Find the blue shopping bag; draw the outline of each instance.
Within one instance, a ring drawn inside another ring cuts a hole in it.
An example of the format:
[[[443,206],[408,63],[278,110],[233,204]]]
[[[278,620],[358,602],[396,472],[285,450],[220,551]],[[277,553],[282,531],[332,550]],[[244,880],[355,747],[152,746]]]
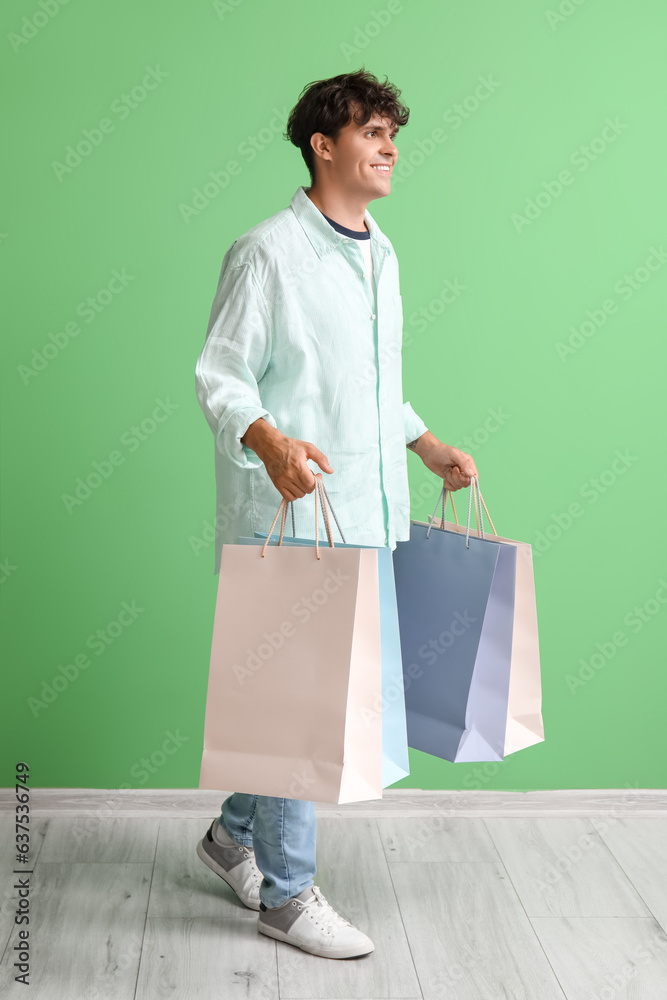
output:
[[[516,563],[516,548],[487,538],[467,535],[411,520],[409,541],[399,542],[393,553],[403,666],[408,738],[408,746],[452,762],[471,761],[494,761],[503,760],[511,659]]]
[[[410,773],[401,648],[392,551],[389,547],[379,547],[354,544],[354,548],[377,548],[381,630],[382,702],[376,709],[382,712],[382,787],[386,788]],[[314,545],[316,540],[284,535],[282,539],[282,545]],[[255,531],[255,538],[239,536],[237,544],[252,544],[263,543],[268,533]],[[351,543],[336,542],[336,547],[350,547]]]

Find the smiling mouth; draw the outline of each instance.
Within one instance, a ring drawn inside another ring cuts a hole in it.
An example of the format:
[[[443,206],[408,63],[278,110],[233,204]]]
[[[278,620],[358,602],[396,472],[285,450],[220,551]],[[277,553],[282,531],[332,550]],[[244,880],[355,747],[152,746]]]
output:
[[[378,172],[388,174],[390,174],[392,168],[388,165],[371,165],[372,169],[374,169]]]

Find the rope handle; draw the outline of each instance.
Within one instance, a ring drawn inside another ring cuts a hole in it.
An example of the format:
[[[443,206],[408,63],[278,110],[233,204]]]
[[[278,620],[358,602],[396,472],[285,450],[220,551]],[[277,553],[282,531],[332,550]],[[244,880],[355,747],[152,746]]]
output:
[[[319,551],[318,497],[324,517],[329,547],[334,549],[334,545],[328,511],[325,502],[325,498],[328,503],[344,544],[345,539],[322,479],[322,473],[314,473],[315,479],[315,550],[317,559],[321,558]],[[292,510],[292,518],[293,534],[295,538],[294,522],[293,501],[289,501],[283,497],[277,511],[266,539],[262,547],[261,554],[262,559],[265,554],[265,550],[269,542],[279,515],[282,513],[278,546],[282,546],[282,542],[287,508],[289,503]]]
[[[478,537],[484,538],[482,504],[494,534],[498,534],[496,530],[483,498],[477,476],[472,476],[469,496],[468,519],[466,535],[466,548],[469,548],[470,514],[470,510],[473,494],[475,495],[475,516],[476,520]]]
[[[438,498],[433,515],[429,519],[429,526],[427,530],[427,538],[430,532],[432,524],[435,518],[435,513],[442,498],[442,510],[440,528],[444,531],[445,519],[445,511],[448,495],[451,500],[452,508],[456,524],[459,524],[454,502],[453,491],[445,489],[444,484]]]
[[[498,533],[496,530],[487,508],[479,486],[478,477],[473,476],[472,479],[475,490],[486,514],[494,534],[497,535]],[[480,509],[480,518],[481,516],[481,507]]]
[[[482,505],[494,534],[498,534],[489,513],[480,489],[478,477],[472,475],[471,480],[469,498],[466,537],[466,548],[469,548],[470,523],[472,504],[474,494],[475,512],[475,518],[478,537],[484,538]],[[433,514],[429,518],[429,524],[426,535],[428,537],[435,518],[437,509],[442,498],[442,515],[440,521],[440,528],[444,531],[445,519],[445,510],[447,494],[450,493],[456,525],[459,525],[451,489],[447,490],[444,484],[438,498]]]

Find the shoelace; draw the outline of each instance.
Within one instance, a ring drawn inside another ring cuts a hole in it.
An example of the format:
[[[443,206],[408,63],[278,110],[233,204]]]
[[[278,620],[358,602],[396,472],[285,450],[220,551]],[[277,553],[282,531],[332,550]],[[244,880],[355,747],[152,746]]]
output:
[[[299,905],[299,909],[306,908],[309,915],[316,925],[321,926],[325,933],[331,934],[336,924],[340,924],[348,926],[352,926],[350,922],[337,913],[326,899],[318,886],[314,885],[310,887],[315,897],[308,901]]]
[[[249,850],[246,845],[237,845],[239,850],[244,851],[244,859],[253,861],[254,863],[251,867],[251,872],[256,884],[264,878],[256,866],[254,851]]]

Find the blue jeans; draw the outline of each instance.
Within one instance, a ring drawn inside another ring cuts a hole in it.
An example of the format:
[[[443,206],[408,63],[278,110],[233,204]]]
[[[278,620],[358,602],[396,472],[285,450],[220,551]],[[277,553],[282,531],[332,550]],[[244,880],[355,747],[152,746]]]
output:
[[[278,907],[312,884],[316,871],[316,823],[314,802],[310,801],[234,792],[222,803],[220,823],[230,837],[237,842],[254,848],[256,864],[264,876],[260,887],[260,900],[268,907]]]

